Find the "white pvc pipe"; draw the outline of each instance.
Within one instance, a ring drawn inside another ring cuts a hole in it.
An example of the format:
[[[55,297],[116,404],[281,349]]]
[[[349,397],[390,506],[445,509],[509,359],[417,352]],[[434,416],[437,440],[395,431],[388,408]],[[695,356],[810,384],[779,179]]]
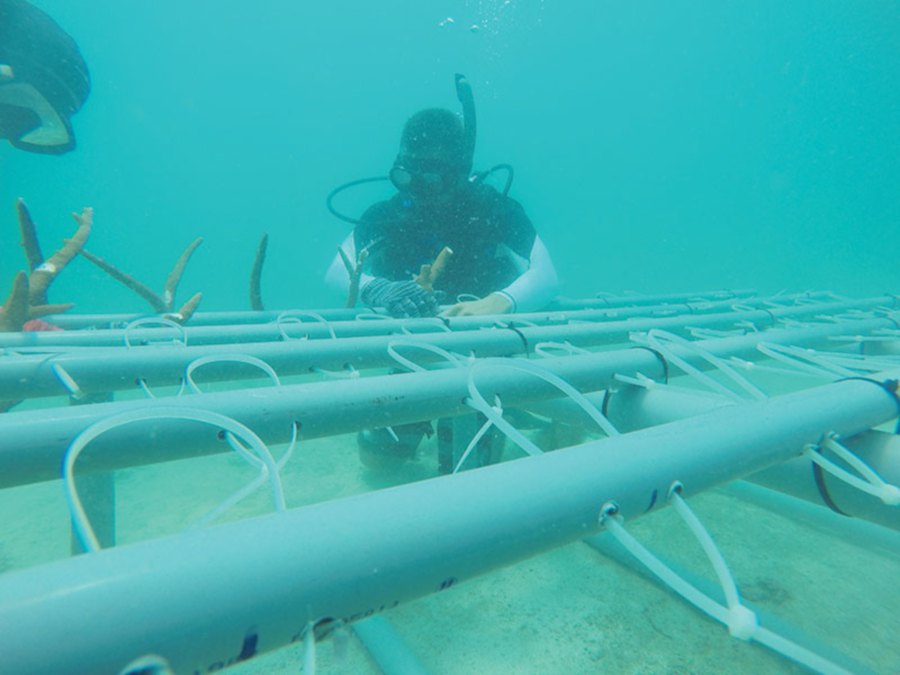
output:
[[[897,416],[897,400],[872,382],[851,380],[762,402],[731,406],[694,418],[551,453],[191,533],[106,550],[0,576],[0,655],[8,672],[115,672],[141,654],[155,653],[167,658],[176,672],[206,672],[301,639],[308,621],[331,617],[350,623],[512,562],[596,533],[602,505],[613,502],[627,521],[662,505],[668,487],[679,480],[689,496],[787,459],[830,431],[847,436],[859,433]]]
[[[220,412],[253,428],[267,443],[287,440],[293,424],[299,424],[305,438],[438,418],[468,412],[463,402],[468,392],[466,368],[366,378],[352,381],[328,382],[196,395],[183,399],[187,406]],[[163,401],[131,401],[81,406],[71,410],[55,410],[51,417],[43,410],[12,412],[0,416],[0,487],[55,478],[65,447],[83,428],[107,416],[130,409],[170,405]],[[202,435],[180,424],[135,427],[117,438],[117,447],[99,438],[92,454],[97,467],[114,468],[225,450],[212,434]],[[635,348],[546,359],[540,365],[582,391],[594,391],[608,387],[614,374],[642,374],[657,380],[666,377],[662,357],[647,349]],[[812,344],[846,329],[845,324],[829,324],[802,328],[780,329],[700,342],[704,352],[720,356],[753,357],[758,341]],[[515,373],[485,373],[478,385],[490,398],[499,394],[505,405],[521,405],[558,395],[556,388]],[[692,348],[671,347],[685,359],[703,363]],[[159,441],[149,454],[142,454],[148,434]],[[858,330],[873,329],[882,320],[859,321]],[[117,458],[100,449],[116,447]],[[337,344],[341,340],[326,340],[322,344]],[[126,454],[119,451],[122,446],[130,448]]]

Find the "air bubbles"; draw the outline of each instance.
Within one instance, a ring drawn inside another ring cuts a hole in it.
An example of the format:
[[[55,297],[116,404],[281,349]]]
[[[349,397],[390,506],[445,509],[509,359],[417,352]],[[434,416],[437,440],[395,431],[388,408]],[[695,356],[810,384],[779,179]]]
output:
[[[452,17],[449,16],[444,19],[438,23],[438,27],[443,27],[447,26],[452,25],[456,22],[455,21]]]

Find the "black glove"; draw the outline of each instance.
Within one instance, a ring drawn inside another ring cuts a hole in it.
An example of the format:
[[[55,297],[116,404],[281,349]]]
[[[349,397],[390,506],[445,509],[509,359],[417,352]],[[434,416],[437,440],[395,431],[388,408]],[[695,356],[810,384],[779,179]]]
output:
[[[439,309],[439,305],[433,293],[423,288],[414,281],[392,281],[382,278],[375,278],[362,289],[360,297],[364,303],[373,306],[385,308],[392,317],[400,318],[428,317],[437,315]]]

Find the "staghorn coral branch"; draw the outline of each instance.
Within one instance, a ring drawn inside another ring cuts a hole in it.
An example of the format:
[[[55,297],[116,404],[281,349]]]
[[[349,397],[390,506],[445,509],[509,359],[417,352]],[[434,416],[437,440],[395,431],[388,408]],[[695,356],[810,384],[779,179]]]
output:
[[[162,298],[154,291],[130,275],[120,270],[110,263],[82,248],[81,255],[94,264],[113,278],[132,290],[146,300],[157,313],[164,313],[169,310]]]
[[[349,258],[345,251],[338,245],[338,252],[348,274],[352,275],[355,270],[355,265]]]
[[[28,330],[27,322],[43,316],[65,312],[72,308],[73,304],[47,304],[47,291],[54,280],[83,247],[91,232],[93,212],[90,207],[84,208],[80,214],[72,214],[79,226],[72,238],[64,240],[64,245],[45,261],[37,236],[37,228],[24,200],[20,197],[16,203],[22,246],[31,274],[20,273],[16,276],[9,300],[0,310],[0,330]]]
[[[184,324],[189,320],[199,305],[202,299],[202,293],[198,292],[187,301],[182,306],[174,316],[173,318],[179,323]]]
[[[445,245],[432,264],[426,264],[421,266],[419,274],[415,277],[414,281],[428,291],[433,291],[433,285],[440,276],[453,254],[453,250]]]
[[[251,308],[256,311],[260,311],[264,310],[264,305],[261,296],[261,274],[267,251],[268,234],[264,233],[259,243],[254,261],[250,279],[250,300]]]
[[[63,303],[61,304],[51,304],[31,306],[28,311],[28,320],[35,319],[50,315],[63,313],[68,311],[74,307],[74,303]]]
[[[24,251],[29,267],[29,271],[33,271],[45,261],[37,238],[36,227],[25,202],[23,198],[19,198],[16,203],[16,207],[21,235],[22,238],[20,243]]]
[[[175,292],[190,258],[196,249],[203,241],[203,237],[199,237],[190,243],[174,265],[167,279],[164,287],[163,298],[166,305],[166,311],[171,311],[174,305]]]
[[[80,214],[72,214],[78,225],[78,229],[71,239],[66,239],[64,245],[51,256],[32,271],[29,281],[29,304],[34,305],[45,305],[47,301],[47,290],[52,282],[71,260],[77,254],[81,251],[90,234],[92,223],[93,210],[89,207],[85,207]]]
[[[348,296],[346,304],[346,308],[353,308],[356,304],[359,292],[359,286],[364,264],[369,254],[369,247],[365,247],[359,252],[355,264],[351,262],[345,251],[339,246],[338,251],[342,261],[349,275],[349,281]]]
[[[12,290],[5,304],[0,309],[0,332],[8,332],[21,331],[24,324],[28,319],[28,309],[29,285],[28,276],[23,272],[19,272],[15,277]]]
[[[446,246],[444,246],[432,265],[431,276],[432,284],[436,281],[442,273],[453,254],[453,250]]]
[[[157,293],[134,277],[101,258],[85,250],[80,250],[83,256],[119,282],[134,291],[148,302],[157,314],[173,313],[175,291],[180,281],[190,257],[203,240],[197,237],[185,250],[175,264],[167,279],[163,295]],[[201,294],[197,293],[182,308],[181,315],[187,308],[188,314],[193,312],[200,300]]]

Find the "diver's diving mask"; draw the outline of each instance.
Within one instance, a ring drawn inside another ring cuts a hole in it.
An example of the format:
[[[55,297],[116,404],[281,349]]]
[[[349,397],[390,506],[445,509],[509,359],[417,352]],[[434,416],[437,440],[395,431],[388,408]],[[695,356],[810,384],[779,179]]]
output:
[[[435,196],[446,192],[459,182],[460,178],[458,168],[441,160],[422,160],[398,157],[389,173],[389,177],[395,188],[399,191],[421,197]]]

